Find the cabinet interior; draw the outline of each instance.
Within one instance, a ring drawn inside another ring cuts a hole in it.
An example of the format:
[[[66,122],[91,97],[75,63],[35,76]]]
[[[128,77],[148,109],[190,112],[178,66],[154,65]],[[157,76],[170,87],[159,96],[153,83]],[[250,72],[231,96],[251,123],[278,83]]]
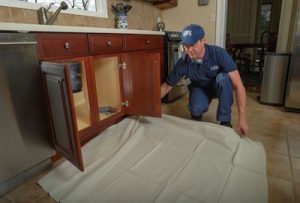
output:
[[[81,65],[82,83],[82,88],[80,92],[74,93],[75,92],[72,93],[73,97],[74,104],[76,116],[77,126],[79,131],[90,126],[91,126],[90,114],[90,110],[88,96],[88,91],[86,79],[85,65],[83,61],[80,61]]]
[[[99,116],[100,120],[105,119],[121,111],[121,101],[120,78],[120,74],[118,64],[119,64],[118,60],[118,56],[110,56],[108,57],[94,57],[93,61],[94,65],[94,69],[96,88]]]

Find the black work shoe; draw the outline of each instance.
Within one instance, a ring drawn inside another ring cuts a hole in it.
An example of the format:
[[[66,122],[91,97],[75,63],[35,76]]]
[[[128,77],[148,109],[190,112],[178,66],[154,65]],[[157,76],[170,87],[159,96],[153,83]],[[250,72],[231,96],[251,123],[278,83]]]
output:
[[[200,116],[194,116],[192,113],[191,116],[193,120],[202,121],[202,115]]]
[[[231,122],[229,121],[221,121],[220,124],[221,125],[232,128]]]

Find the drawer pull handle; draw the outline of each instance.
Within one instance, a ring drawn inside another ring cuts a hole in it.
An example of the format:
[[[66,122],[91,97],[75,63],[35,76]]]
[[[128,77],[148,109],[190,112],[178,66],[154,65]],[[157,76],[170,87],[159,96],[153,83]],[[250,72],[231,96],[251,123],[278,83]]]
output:
[[[150,44],[150,40],[147,40],[146,43],[148,46]]]
[[[111,47],[111,43],[112,44],[109,40],[107,43],[107,47]]]
[[[68,49],[70,48],[70,43],[68,42],[65,43],[65,48]]]

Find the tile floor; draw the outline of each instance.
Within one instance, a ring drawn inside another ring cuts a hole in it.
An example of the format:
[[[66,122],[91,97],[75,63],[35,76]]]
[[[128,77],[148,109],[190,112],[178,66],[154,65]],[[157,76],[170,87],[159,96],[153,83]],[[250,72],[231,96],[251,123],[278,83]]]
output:
[[[300,114],[284,112],[282,107],[277,107],[262,105],[258,103],[257,98],[258,94],[247,92],[247,119],[249,126],[249,138],[256,141],[261,141],[265,148],[267,155],[267,171],[268,177],[269,203],[292,203],[300,202]],[[39,178],[43,176],[46,172],[30,180],[9,193],[3,197],[0,197],[0,203],[21,202],[51,203],[55,201],[46,194],[36,183]],[[172,103],[162,105],[162,111],[163,113],[188,119],[190,119],[190,114],[187,108],[188,100],[188,93]],[[216,123],[215,119],[217,106],[217,100],[213,100],[208,112],[203,115],[203,120]],[[237,110],[235,101],[232,108],[232,123],[235,130],[237,125]]]

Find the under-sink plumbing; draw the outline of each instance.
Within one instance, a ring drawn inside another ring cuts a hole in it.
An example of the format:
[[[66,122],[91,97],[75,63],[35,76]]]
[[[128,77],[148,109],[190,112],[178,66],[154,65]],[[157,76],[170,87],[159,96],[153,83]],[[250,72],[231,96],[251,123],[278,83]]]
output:
[[[49,25],[53,24],[54,20],[56,19],[59,14],[61,10],[65,10],[69,7],[68,6],[63,0],[60,5],[50,18],[48,21],[48,18],[47,14],[49,10],[54,3],[51,3],[47,9],[44,7],[40,7],[42,8],[38,9],[38,13],[39,21],[40,24]]]

